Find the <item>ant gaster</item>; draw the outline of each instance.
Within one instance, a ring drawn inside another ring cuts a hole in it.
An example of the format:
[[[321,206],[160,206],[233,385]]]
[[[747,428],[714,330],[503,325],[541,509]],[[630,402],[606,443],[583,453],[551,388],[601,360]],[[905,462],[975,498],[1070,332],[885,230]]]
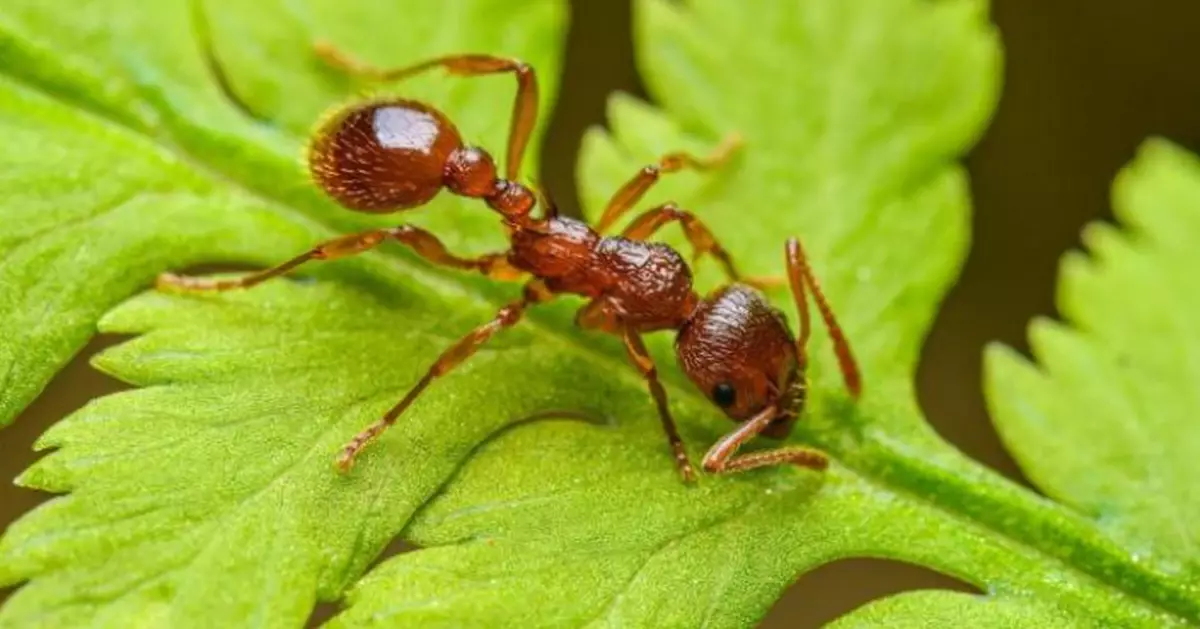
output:
[[[464,144],[456,127],[443,113],[424,103],[395,98],[357,104],[336,112],[319,126],[307,152],[310,171],[318,186],[345,207],[363,212],[388,213],[425,204],[445,188],[456,195],[480,199],[500,215],[511,241],[509,250],[469,259],[450,254],[435,236],[416,226],[403,225],[335,238],[273,268],[236,279],[213,279],[164,274],[157,280],[160,288],[187,291],[219,291],[250,287],[311,260],[330,260],[364,252],[390,239],[402,243],[433,264],[478,272],[497,280],[533,276],[524,286],[522,298],[501,308],[495,317],[447,349],[399,403],[353,438],[342,450],[336,464],[345,472],[368,443],[387,429],[434,380],[446,375],[500,331],[518,323],[529,306],[569,293],[588,299],[575,318],[580,327],[612,333],[622,339],[629,358],[647,382],[682,477],[688,482],[696,477],[669,410],[666,394],[641,334],[662,330],[677,330],[676,355],[687,375],[710,400],[741,426],[715,444],[702,460],[709,473],[736,472],[785,462],[822,471],[828,464],[823,452],[795,445],[737,456],[738,449],[755,435],[784,438],[805,406],[807,391],[806,371],[810,318],[806,296],[810,292],[829,331],[847,388],[857,398],[862,384],[849,347],[795,238],[786,241],[787,276],[800,317],[800,335],[794,338],[783,315],[738,273],[729,255],[699,218],[671,203],[652,208],[634,219],[619,236],[603,236],[667,172],[715,167],[724,161],[737,143],[730,139],[705,159],[675,152],[646,167],[615,193],[595,227],[561,215],[543,198],[541,216],[531,214],[540,197],[517,180],[524,151],[537,118],[537,84],[534,70],[523,62],[484,55],[445,56],[397,70],[379,70],[351,58],[325,44],[315,49],[324,62],[347,73],[391,81],[438,68],[460,76],[512,73],[518,82],[503,177],[498,177],[494,160],[485,149]],[[679,221],[696,257],[710,253],[720,262],[732,282],[705,298],[695,293],[691,271],[680,254],[667,245],[647,241],[660,227]]]

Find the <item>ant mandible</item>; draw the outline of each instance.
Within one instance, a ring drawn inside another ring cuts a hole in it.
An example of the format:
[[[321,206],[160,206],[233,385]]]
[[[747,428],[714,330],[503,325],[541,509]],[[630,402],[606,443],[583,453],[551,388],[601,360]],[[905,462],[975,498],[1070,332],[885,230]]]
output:
[[[411,225],[371,230],[330,240],[273,268],[236,279],[214,279],[164,274],[156,281],[159,288],[187,291],[220,291],[251,287],[311,260],[330,260],[362,253],[390,239],[404,244],[429,262],[498,279],[533,278],[524,285],[522,298],[501,308],[496,316],[447,349],[399,403],[353,438],[340,452],[338,467],[345,472],[368,443],[387,429],[434,380],[447,374],[501,330],[517,324],[528,307],[570,293],[590,300],[577,312],[577,325],[620,336],[630,360],[646,380],[683,480],[694,481],[695,474],[668,407],[667,396],[641,335],[654,331],[677,330],[676,354],[686,374],[714,404],[741,425],[714,445],[702,460],[705,471],[727,473],[786,463],[823,471],[828,458],[820,451],[795,445],[737,456],[738,448],[757,435],[785,438],[806,404],[806,371],[810,318],[806,294],[810,292],[830,333],[847,389],[857,399],[861,388],[859,373],[847,342],[813,275],[797,238],[786,241],[787,276],[800,317],[800,334],[794,338],[783,315],[740,275],[728,253],[700,219],[671,202],[651,209],[634,219],[619,236],[602,235],[666,173],[714,168],[726,160],[737,142],[728,140],[706,158],[675,152],[646,167],[615,193],[595,227],[562,215],[544,198],[540,217],[531,214],[540,197],[517,180],[525,148],[537,118],[537,84],[534,69],[521,61],[474,54],[442,57],[400,69],[380,70],[362,63],[323,43],[315,51],[326,63],[349,74],[391,81],[439,68],[459,77],[511,73],[518,81],[503,177],[498,177],[494,161],[485,149],[464,144],[454,124],[440,111],[424,103],[395,97],[344,107],[319,125],[307,153],[310,174],[327,194],[349,209],[372,213],[389,213],[426,204],[444,188],[457,195],[481,199],[501,216],[510,240],[509,250],[468,259],[451,254],[433,234]],[[697,259],[707,253],[719,260],[731,283],[702,298],[693,288],[691,270],[677,251],[666,245],[645,240],[673,220],[680,223]]]

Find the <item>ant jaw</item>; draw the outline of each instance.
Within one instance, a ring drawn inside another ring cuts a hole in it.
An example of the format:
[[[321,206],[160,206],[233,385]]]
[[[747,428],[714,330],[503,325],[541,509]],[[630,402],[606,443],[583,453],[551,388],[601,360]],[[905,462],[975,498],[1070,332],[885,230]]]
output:
[[[774,406],[777,411],[767,428],[762,432],[763,436],[776,439],[786,438],[790,433],[794,424],[798,421],[805,409],[807,396],[807,383],[801,372],[796,372],[777,399]],[[776,387],[771,387],[777,391]]]
[[[781,410],[780,418],[787,417],[798,418],[803,412],[806,407],[808,384],[803,368],[793,371],[784,388],[777,404]]]

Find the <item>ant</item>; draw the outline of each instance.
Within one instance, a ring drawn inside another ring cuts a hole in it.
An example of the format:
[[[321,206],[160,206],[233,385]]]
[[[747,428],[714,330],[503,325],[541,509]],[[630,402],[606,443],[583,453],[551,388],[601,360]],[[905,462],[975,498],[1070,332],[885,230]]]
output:
[[[785,243],[788,279],[800,317],[800,335],[794,338],[784,317],[736,268],[728,253],[699,218],[671,202],[648,210],[616,236],[602,235],[665,174],[687,169],[704,170],[720,166],[736,148],[736,138],[727,139],[707,158],[674,152],[645,167],[615,193],[595,227],[559,214],[551,201],[517,181],[524,152],[537,118],[537,83],[534,68],[518,60],[473,54],[440,57],[399,69],[381,71],[320,42],[314,50],[327,64],[348,74],[380,80],[396,80],[439,68],[463,77],[507,73],[515,76],[517,85],[503,178],[487,150],[465,144],[454,124],[439,110],[420,102],[398,98],[382,99],[344,107],[319,124],[307,152],[309,172],[324,192],[348,209],[371,213],[389,213],[426,204],[444,188],[457,195],[480,199],[500,215],[510,241],[509,250],[468,259],[451,254],[433,234],[408,224],[331,239],[275,267],[235,279],[216,279],[163,274],[157,279],[158,288],[188,292],[248,288],[312,260],[331,260],[365,252],[390,239],[402,243],[430,263],[508,280],[531,276],[520,299],[502,307],[492,320],[472,331],[445,351],[399,403],[358,434],[341,451],[336,464],[345,473],[365,446],[392,425],[433,381],[451,372],[497,333],[518,323],[529,307],[568,293],[588,299],[575,318],[579,326],[620,336],[630,360],[647,383],[683,481],[695,481],[695,473],[668,407],[667,396],[641,335],[660,330],[677,330],[675,346],[678,359],[693,384],[740,426],[715,444],[702,460],[709,473],[728,473],[787,463],[818,470],[827,468],[827,457],[818,450],[795,446],[737,455],[738,448],[757,435],[785,438],[806,404],[806,347],[810,332],[809,291],[831,335],[847,389],[858,398],[862,382],[848,344],[795,237]],[[694,251],[693,261],[708,253],[720,262],[731,283],[702,298],[694,289],[691,270],[680,254],[667,245],[646,240],[670,222],[679,222]],[[544,208],[538,217],[531,213],[539,200]]]

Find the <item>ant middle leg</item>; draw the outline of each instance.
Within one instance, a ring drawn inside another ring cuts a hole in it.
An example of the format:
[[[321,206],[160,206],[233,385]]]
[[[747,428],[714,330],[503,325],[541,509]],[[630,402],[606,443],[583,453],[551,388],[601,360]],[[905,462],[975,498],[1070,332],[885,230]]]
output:
[[[645,240],[669,223],[677,221],[681,224],[686,238],[693,248],[693,263],[705,254],[711,254],[721,265],[730,280],[745,283],[763,289],[782,285],[786,281],[781,278],[767,277],[759,277],[751,278],[743,277],[736,267],[731,256],[704,222],[689,211],[680,208],[672,202],[651,209],[634,219],[622,233],[623,237],[633,240]]]
[[[828,457],[818,450],[799,446],[790,446],[742,455],[736,455],[737,450],[748,441],[765,431],[778,414],[778,408],[768,407],[751,419],[713,445],[703,459],[703,466],[706,471],[716,474],[741,472],[762,467],[786,464],[791,464],[819,471],[825,470],[828,466]]]
[[[343,447],[336,461],[337,467],[343,472],[349,471],[357,455],[372,441],[393,424],[434,380],[447,374],[474,354],[482,346],[500,331],[515,326],[521,319],[527,307],[553,298],[554,294],[539,280],[535,280],[526,285],[522,299],[504,306],[491,321],[476,328],[442,353],[436,361],[399,403],[386,412],[382,418],[364,428]]]
[[[395,68],[378,68],[357,59],[324,41],[314,43],[314,52],[328,65],[350,75],[356,75],[380,81],[389,81],[405,79],[438,68],[445,69],[449,74],[467,77],[503,73],[513,73],[517,81],[517,92],[514,103],[506,156],[506,178],[513,181],[518,178],[525,151],[538,115],[538,88],[535,70],[523,61],[478,54],[451,55],[427,60],[407,66]]]
[[[239,278],[218,279],[177,275],[170,273],[161,274],[156,281],[157,288],[190,292],[217,292],[251,287],[271,278],[282,275],[310,260],[332,260],[363,253],[391,238],[408,246],[417,254],[434,264],[464,270],[474,270],[494,279],[516,279],[523,273],[511,265],[504,253],[487,254],[478,258],[461,258],[450,253],[436,236],[420,228],[409,225],[402,225],[394,228],[380,229],[339,237],[325,242],[277,266]]]
[[[639,173],[621,187],[610,199],[602,215],[595,225],[595,230],[603,235],[623,215],[635,206],[660,178],[662,174],[677,172],[686,168],[701,171],[714,169],[724,164],[741,144],[741,136],[737,134],[730,134],[707,156],[699,157],[683,152],[669,153],[660,158],[656,164],[643,167]]]

